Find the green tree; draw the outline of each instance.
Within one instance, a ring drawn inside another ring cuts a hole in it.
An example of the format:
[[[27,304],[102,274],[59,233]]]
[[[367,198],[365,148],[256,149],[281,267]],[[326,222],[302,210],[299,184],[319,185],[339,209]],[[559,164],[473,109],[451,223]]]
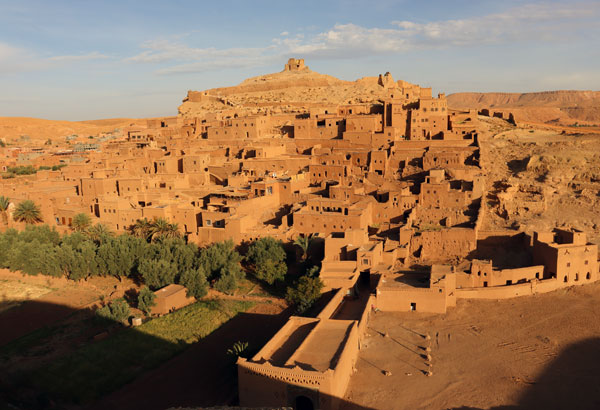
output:
[[[89,227],[86,232],[87,236],[98,245],[103,244],[113,237],[113,233],[106,225],[101,223],[98,223]]]
[[[152,307],[156,306],[155,296],[156,297],[155,293],[150,290],[147,286],[143,286],[138,295],[138,308],[143,311],[147,315],[151,313]]]
[[[130,233],[134,236],[145,240],[149,239],[152,226],[152,222],[151,222],[146,218],[142,218],[144,219],[139,219],[132,225],[129,228]]]
[[[24,222],[27,224],[34,224],[42,221],[41,211],[37,204],[30,200],[24,200],[18,204],[13,214],[14,220],[18,222]]]
[[[150,229],[149,233],[151,241],[154,241],[160,238],[170,239],[179,238],[180,236],[178,224],[174,223],[169,223],[166,219],[162,218],[153,219]]]
[[[97,317],[101,319],[104,322],[110,323],[111,322],[117,322],[121,323],[128,319],[130,315],[130,307],[124,299],[118,299],[98,309],[96,312]]]
[[[302,260],[306,260],[308,256],[308,252],[311,244],[313,240],[313,235],[311,234],[309,235],[301,235],[297,237],[294,241],[294,244],[298,246],[301,249],[302,253]]]
[[[297,312],[302,313],[312,306],[316,300],[320,297],[322,289],[324,285],[319,277],[301,276],[294,286],[287,289],[286,298],[287,301],[295,306]]]
[[[153,289],[157,289],[169,284],[178,283],[180,275],[186,271],[196,269],[198,265],[196,257],[197,249],[195,245],[185,243],[184,239],[168,239],[162,238],[151,244],[146,244],[143,255],[140,260],[138,270],[146,285]]]
[[[283,280],[287,271],[287,267],[284,261],[286,256],[283,247],[282,242],[271,237],[265,237],[257,240],[250,246],[246,258],[253,266],[254,275],[259,279],[271,284],[278,280]]]
[[[134,272],[143,249],[145,242],[126,234],[115,237],[109,237],[98,247],[97,256],[97,260],[100,270],[109,275],[117,277],[121,281],[123,277],[128,277]]]
[[[10,268],[10,257],[13,250],[14,249],[13,244],[18,240],[19,234],[18,230],[13,229],[9,229],[3,233],[0,233],[0,268]]]
[[[243,273],[239,267],[231,266],[220,269],[219,277],[214,284],[214,288],[219,291],[228,294],[233,294],[239,285],[239,281],[244,278]]]
[[[192,296],[198,300],[202,298],[207,295],[208,289],[208,282],[206,276],[202,267],[198,267],[197,269],[191,269],[184,271],[181,275],[180,280],[180,284],[186,287],[188,296]]]
[[[42,274],[57,277],[62,276],[63,272],[61,268],[56,245],[48,243],[43,243],[37,240],[29,241],[24,241],[18,240],[12,244],[8,260],[9,268],[13,271],[18,270],[30,275]]]
[[[222,242],[218,242],[200,250],[198,262],[210,280],[214,281],[214,288],[222,292],[232,294],[237,288],[240,280],[245,276],[241,269],[240,262],[242,258],[236,250],[233,241],[229,240]]]
[[[96,276],[100,274],[100,269],[98,265],[97,253],[98,247],[93,241],[86,236],[78,232],[64,236],[58,250],[58,255],[60,266],[69,279],[76,280],[87,279],[92,276]]]
[[[241,255],[236,251],[233,241],[230,240],[226,241],[214,243],[207,247],[200,250],[199,263],[207,274],[210,279],[218,279],[221,273],[221,269],[225,267],[238,267],[242,259]]]
[[[3,225],[8,225],[8,210],[10,203],[10,202],[9,198],[4,196],[0,196],[0,216]]]
[[[84,213],[78,213],[73,217],[72,224],[72,229],[77,232],[83,232],[87,230],[92,224],[92,222],[90,216]]]

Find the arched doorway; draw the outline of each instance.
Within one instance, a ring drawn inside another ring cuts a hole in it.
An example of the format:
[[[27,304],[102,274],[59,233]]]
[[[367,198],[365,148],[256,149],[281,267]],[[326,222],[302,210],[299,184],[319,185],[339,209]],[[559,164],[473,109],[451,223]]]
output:
[[[312,401],[310,398],[301,395],[296,397],[294,404],[294,409],[297,410],[314,410],[314,406]]]

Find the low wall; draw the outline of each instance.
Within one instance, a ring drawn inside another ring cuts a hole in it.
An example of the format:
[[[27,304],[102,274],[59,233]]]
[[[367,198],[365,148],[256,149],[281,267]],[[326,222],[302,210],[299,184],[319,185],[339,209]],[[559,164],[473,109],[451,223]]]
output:
[[[366,333],[367,326],[370,319],[372,308],[376,306],[376,295],[370,295],[364,310],[358,323],[359,341],[363,342],[362,341],[363,337]]]
[[[440,293],[440,289],[422,288],[415,288],[407,287],[398,289],[390,288],[386,288],[378,289],[376,299],[377,308],[383,311],[388,311],[407,312],[412,310],[419,311],[437,313],[446,313],[447,306],[445,293]]]
[[[572,286],[572,283],[567,285],[555,278],[538,281],[534,280],[527,283],[493,287],[481,288],[456,289],[457,298],[472,299],[506,299],[519,296],[525,296],[551,292],[564,287]]]
[[[456,294],[457,298],[470,299],[503,299],[533,294],[532,285],[531,283],[525,283],[523,284],[518,284],[507,286],[487,287],[463,289],[456,289]]]
[[[329,319],[342,307],[344,297],[347,293],[347,289],[343,288],[337,290],[334,295],[331,299],[319,314],[317,317],[319,319]]]

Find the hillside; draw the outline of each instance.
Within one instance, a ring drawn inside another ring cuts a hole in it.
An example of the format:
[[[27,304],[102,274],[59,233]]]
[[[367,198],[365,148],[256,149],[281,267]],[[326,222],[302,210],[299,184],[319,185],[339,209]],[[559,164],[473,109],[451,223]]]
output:
[[[85,121],[70,121],[48,120],[35,118],[21,117],[0,117],[0,139],[14,139],[26,135],[33,139],[52,139],[59,138],[74,134],[87,135],[95,135],[105,132],[111,132],[115,130],[141,121],[141,120],[122,118]]]
[[[532,122],[565,125],[572,125],[576,123],[580,125],[596,125],[600,123],[600,91],[558,90],[560,91],[551,91],[528,93],[479,93],[469,92],[452,94],[448,96],[449,107],[457,109],[480,108],[487,108],[510,109],[515,113],[517,120]]]
[[[286,112],[318,105],[334,105],[352,103],[374,102],[385,96],[387,90],[378,83],[378,77],[367,77],[354,81],[344,81],[331,76],[318,73],[307,68],[301,71],[286,71],[250,78],[236,86],[210,89],[202,92],[190,92],[179,108],[179,113],[184,116],[195,116],[202,115],[210,111],[218,111],[233,108],[245,110],[250,114],[262,111],[279,112]],[[193,95],[199,96],[196,100]],[[199,94],[204,94],[203,99]],[[393,81],[389,75],[389,81]]]

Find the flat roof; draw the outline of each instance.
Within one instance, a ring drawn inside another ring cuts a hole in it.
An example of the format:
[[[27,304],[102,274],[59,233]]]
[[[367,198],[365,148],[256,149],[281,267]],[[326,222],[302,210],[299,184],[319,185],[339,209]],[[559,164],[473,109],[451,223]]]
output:
[[[314,329],[306,340],[288,362],[287,364],[293,365],[297,365],[305,370],[314,370],[323,372],[329,369],[335,369],[337,362],[342,351],[354,321],[330,320],[322,320]]]
[[[184,286],[177,284],[171,284],[154,292],[157,297],[164,298],[171,296],[182,291],[186,289]]]

